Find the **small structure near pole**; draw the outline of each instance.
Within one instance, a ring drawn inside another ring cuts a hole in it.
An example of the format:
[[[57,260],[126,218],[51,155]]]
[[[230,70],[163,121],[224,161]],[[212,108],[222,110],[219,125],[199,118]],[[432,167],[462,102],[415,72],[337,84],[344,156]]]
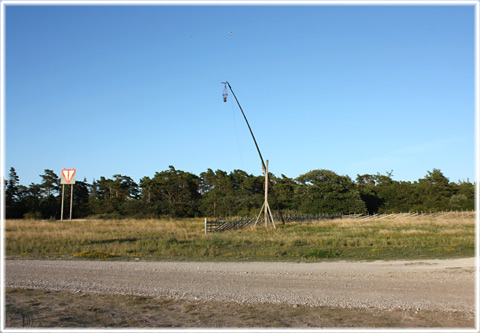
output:
[[[227,89],[227,85],[225,84],[224,90],[222,94],[223,100],[223,102],[227,102],[228,93]]]
[[[73,184],[75,184],[75,182],[76,176],[75,178],[76,170],[74,169],[64,169],[61,171],[62,177],[61,176],[62,191],[61,212],[61,219],[63,222],[64,208],[64,189],[65,185],[71,185],[70,202],[70,220],[72,220],[72,216],[73,196]]]

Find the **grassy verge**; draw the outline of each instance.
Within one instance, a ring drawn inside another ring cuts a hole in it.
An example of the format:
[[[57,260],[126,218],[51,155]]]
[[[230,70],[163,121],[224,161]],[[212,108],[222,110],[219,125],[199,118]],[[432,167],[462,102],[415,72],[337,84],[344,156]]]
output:
[[[136,296],[75,294],[62,291],[54,291],[15,289],[6,289],[6,328],[46,328],[50,327],[65,328],[134,328],[215,327],[219,328],[264,327],[268,328],[281,327],[313,328],[317,327],[368,327],[373,328],[392,327],[445,327],[450,328],[454,327],[473,328],[475,316],[460,312],[449,312],[402,310],[379,311],[381,310],[329,307],[313,307],[302,305],[275,304],[267,303],[254,304],[214,301],[194,301]]]
[[[464,214],[446,214],[444,215],[406,217],[402,215],[371,219],[343,219],[294,223],[279,227],[275,230],[261,227],[220,233],[204,234],[204,223],[202,219],[175,220],[119,220],[49,221],[27,220],[9,220],[5,221],[6,252],[9,257],[46,258],[131,259],[171,260],[280,261],[359,260],[469,257],[474,255],[475,231],[475,220],[473,216]]]

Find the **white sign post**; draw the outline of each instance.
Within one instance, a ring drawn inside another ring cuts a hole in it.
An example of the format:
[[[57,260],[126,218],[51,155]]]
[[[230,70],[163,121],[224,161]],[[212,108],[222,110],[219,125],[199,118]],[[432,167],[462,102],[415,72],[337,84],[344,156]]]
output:
[[[70,184],[71,186],[70,210],[70,220],[72,220],[72,216],[73,196],[73,184],[75,184],[75,178],[76,170],[74,169],[64,169],[61,171],[62,177],[61,176],[62,192],[61,213],[61,219],[63,222],[64,194],[64,188],[65,184]]]

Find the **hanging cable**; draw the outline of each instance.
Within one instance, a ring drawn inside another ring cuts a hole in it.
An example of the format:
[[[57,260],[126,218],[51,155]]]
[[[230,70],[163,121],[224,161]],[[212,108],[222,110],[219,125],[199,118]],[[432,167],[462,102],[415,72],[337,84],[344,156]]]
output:
[[[233,121],[234,123],[236,140],[241,162],[242,168],[243,169],[245,169],[244,165],[243,158],[241,150],[240,142],[239,140],[237,127],[236,122],[235,112],[233,103],[228,103],[231,105]]]

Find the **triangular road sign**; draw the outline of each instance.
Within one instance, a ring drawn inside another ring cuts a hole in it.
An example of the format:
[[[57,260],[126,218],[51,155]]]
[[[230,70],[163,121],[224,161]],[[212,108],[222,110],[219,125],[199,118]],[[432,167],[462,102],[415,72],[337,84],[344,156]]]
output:
[[[62,180],[64,180],[66,184],[70,184],[73,178],[73,180],[72,185],[75,181],[75,178],[74,178],[76,171],[75,169],[63,169],[62,172]]]

